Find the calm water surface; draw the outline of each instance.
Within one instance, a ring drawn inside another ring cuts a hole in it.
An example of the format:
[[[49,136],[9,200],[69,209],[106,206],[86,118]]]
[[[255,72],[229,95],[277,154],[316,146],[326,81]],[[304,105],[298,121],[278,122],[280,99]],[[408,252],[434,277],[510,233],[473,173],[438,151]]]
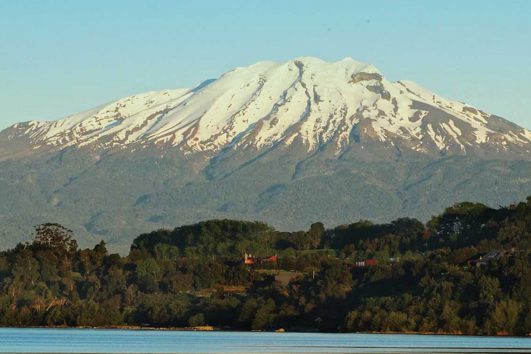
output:
[[[359,334],[286,333],[230,332],[193,332],[171,331],[127,330],[59,329],[26,329],[0,328],[0,353],[410,353],[414,352],[431,353],[531,353],[531,338],[443,336],[423,335]]]

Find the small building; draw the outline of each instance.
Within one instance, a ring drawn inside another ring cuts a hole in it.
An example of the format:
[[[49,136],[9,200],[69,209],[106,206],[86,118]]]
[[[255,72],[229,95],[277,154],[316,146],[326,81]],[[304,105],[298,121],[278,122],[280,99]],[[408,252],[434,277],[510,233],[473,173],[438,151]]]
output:
[[[374,266],[378,264],[378,261],[375,259],[367,259],[363,261],[358,261],[354,263],[354,267],[359,268],[366,267],[370,267]]]
[[[243,260],[246,265],[262,264],[266,264],[275,263],[278,261],[278,257],[279,256],[275,255],[264,257],[255,257],[251,254],[244,253],[244,258]]]
[[[365,260],[366,267],[367,266],[374,266],[378,264],[378,261],[375,259],[369,259]]]
[[[244,264],[249,265],[253,265],[254,263],[254,257],[250,254],[245,253],[244,256]]]

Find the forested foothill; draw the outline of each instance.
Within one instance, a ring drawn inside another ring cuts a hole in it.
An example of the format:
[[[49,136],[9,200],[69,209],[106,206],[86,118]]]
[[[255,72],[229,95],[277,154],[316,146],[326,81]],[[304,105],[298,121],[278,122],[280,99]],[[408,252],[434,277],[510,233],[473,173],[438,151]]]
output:
[[[280,232],[263,223],[231,220],[212,220],[141,235],[135,239],[127,256],[109,253],[103,241],[91,249],[79,249],[72,232],[58,224],[43,224],[35,228],[32,243],[21,243],[14,248],[0,253],[0,326],[103,326],[187,327],[210,326],[221,329],[353,332],[357,331],[528,335],[531,331],[531,196],[525,202],[495,209],[479,204],[466,202],[454,205],[426,223],[404,217],[383,225],[364,220],[330,229],[317,221],[307,231]]]

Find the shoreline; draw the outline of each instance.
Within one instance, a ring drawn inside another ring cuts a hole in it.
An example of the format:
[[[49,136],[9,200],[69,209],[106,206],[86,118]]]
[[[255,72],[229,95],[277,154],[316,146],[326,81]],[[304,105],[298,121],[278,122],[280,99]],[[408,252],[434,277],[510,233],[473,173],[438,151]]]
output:
[[[418,332],[412,331],[398,332],[394,331],[380,332],[376,331],[364,332],[325,332],[313,330],[288,330],[281,328],[273,330],[243,330],[235,328],[225,328],[210,326],[184,327],[166,327],[144,326],[117,325],[119,326],[0,326],[0,329],[82,329],[105,330],[120,330],[143,331],[163,331],[186,332],[227,332],[250,333],[310,333],[333,334],[369,334],[392,335],[414,335],[425,336],[429,335],[440,336],[475,337],[508,338],[526,338],[531,337],[531,333],[526,335],[518,336],[503,334],[491,335],[471,334],[467,334],[460,332]]]

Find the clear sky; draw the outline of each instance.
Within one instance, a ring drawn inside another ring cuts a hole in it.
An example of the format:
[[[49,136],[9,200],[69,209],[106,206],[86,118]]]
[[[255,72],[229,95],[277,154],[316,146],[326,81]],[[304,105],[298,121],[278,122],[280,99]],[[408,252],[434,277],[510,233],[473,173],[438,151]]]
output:
[[[445,0],[422,1],[372,0],[357,1],[249,0],[240,1],[100,0],[79,1],[23,0],[2,0],[0,4],[0,129],[18,121],[56,119],[130,94],[168,88],[190,87],[208,78],[214,78],[233,67],[247,65],[260,60],[284,61],[301,56],[314,56],[333,61],[349,56],[375,65],[391,80],[410,79],[445,97],[463,101],[531,128],[531,1]]]

